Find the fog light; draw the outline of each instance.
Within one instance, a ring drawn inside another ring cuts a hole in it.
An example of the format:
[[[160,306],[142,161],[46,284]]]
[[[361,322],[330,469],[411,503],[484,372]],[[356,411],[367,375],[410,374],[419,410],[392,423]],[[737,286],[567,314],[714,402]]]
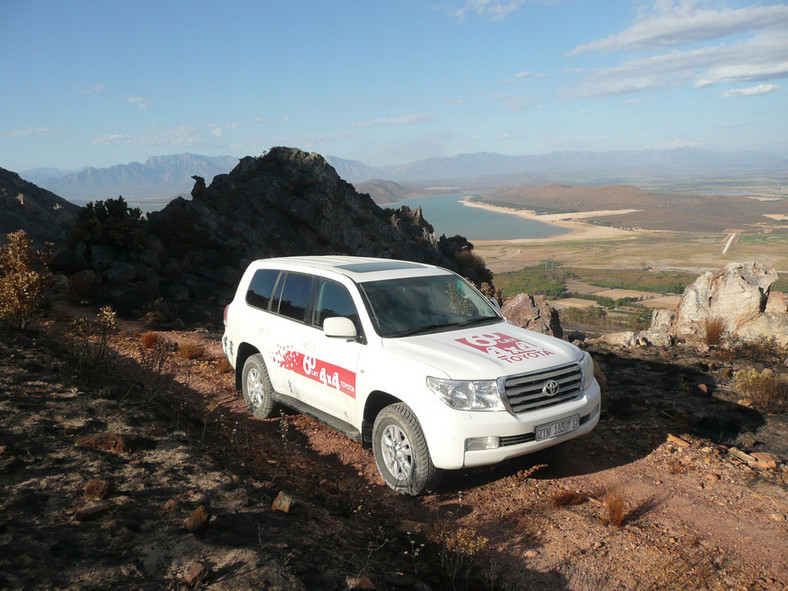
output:
[[[485,450],[496,449],[500,446],[499,437],[495,436],[487,436],[483,437],[469,438],[465,440],[465,451]]]

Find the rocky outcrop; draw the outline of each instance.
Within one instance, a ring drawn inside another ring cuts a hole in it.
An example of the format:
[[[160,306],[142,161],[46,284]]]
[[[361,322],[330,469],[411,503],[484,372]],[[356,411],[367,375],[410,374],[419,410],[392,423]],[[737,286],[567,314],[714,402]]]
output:
[[[100,276],[100,287],[83,280],[85,291],[104,292],[117,310],[126,313],[142,312],[156,302],[178,307],[178,315],[217,319],[224,304],[231,299],[241,274],[251,260],[279,256],[337,254],[391,258],[436,264],[453,270],[479,284],[492,282],[492,276],[478,257],[468,256],[474,246],[462,237],[438,237],[418,208],[381,209],[367,194],[360,194],[337,174],[321,155],[281,147],[272,149],[262,157],[244,157],[230,173],[216,176],[207,187],[204,178],[195,175],[191,200],[177,198],[160,211],[151,213],[145,223],[143,245],[120,249],[115,245],[77,243],[73,250],[78,264],[69,269],[70,276],[87,268]]]
[[[559,338],[563,338],[563,331],[560,324],[559,314],[543,295],[534,296],[527,294],[521,293],[506,302],[502,308],[502,313],[507,320],[517,326]]]
[[[764,337],[774,337],[783,345],[788,344],[788,297],[782,293],[770,291],[770,286],[779,278],[776,271],[756,262],[729,263],[717,273],[706,272],[686,289],[678,307],[675,320],[670,330],[677,338],[692,339],[704,337],[704,322],[715,317],[724,320],[729,337],[746,340]]]
[[[66,230],[74,223],[79,207],[46,190],[24,180],[16,173],[0,168],[0,241],[4,242],[5,235],[22,229],[36,242],[56,241],[64,235]]]

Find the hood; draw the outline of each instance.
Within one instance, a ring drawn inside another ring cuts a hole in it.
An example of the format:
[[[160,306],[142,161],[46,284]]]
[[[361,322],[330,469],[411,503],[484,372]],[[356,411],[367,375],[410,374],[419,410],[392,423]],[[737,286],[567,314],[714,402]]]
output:
[[[496,379],[500,377],[532,372],[581,360],[582,353],[578,348],[564,341],[517,327],[504,322],[494,325],[402,338],[384,339],[383,346],[387,351],[421,362],[434,368],[434,377],[446,377],[452,379]]]

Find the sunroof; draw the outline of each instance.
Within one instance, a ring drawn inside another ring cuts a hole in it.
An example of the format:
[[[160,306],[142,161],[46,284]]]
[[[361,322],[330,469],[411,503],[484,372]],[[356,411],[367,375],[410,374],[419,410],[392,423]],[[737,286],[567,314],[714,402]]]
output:
[[[423,267],[419,264],[405,261],[390,260],[390,261],[355,263],[344,265],[339,265],[337,268],[353,272],[360,273],[394,270],[413,269]]]

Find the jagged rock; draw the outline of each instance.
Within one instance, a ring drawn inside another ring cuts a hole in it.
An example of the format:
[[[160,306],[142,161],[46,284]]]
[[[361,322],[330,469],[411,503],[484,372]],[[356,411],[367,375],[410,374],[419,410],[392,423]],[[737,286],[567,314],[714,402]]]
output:
[[[74,521],[90,521],[98,519],[110,511],[114,505],[109,501],[100,501],[75,512],[74,517]]]
[[[280,491],[272,503],[272,509],[286,513],[293,513],[296,505],[296,501],[295,497],[284,491]]]
[[[558,313],[547,300],[544,296],[540,295],[533,296],[528,294],[521,293],[506,302],[501,310],[505,318],[514,325],[545,334],[552,335],[558,338],[562,338],[563,334]]]
[[[706,272],[687,288],[678,307],[676,318],[672,326],[672,331],[677,337],[690,339],[704,336],[704,321],[713,317],[725,320],[727,332],[733,337],[746,340],[764,337],[775,337],[781,345],[788,345],[788,297],[784,294],[770,294],[770,286],[779,278],[776,271],[756,262],[731,263],[716,273]]]
[[[110,490],[110,484],[107,480],[99,479],[92,479],[86,483],[83,493],[83,498],[87,500],[100,500],[106,498]]]
[[[661,309],[652,311],[652,316],[651,325],[649,330],[652,331],[669,332],[675,318],[675,312],[670,310]]]
[[[637,344],[641,346],[649,346],[668,347],[672,345],[672,338],[667,331],[650,329],[649,330],[642,331],[637,334]]]

